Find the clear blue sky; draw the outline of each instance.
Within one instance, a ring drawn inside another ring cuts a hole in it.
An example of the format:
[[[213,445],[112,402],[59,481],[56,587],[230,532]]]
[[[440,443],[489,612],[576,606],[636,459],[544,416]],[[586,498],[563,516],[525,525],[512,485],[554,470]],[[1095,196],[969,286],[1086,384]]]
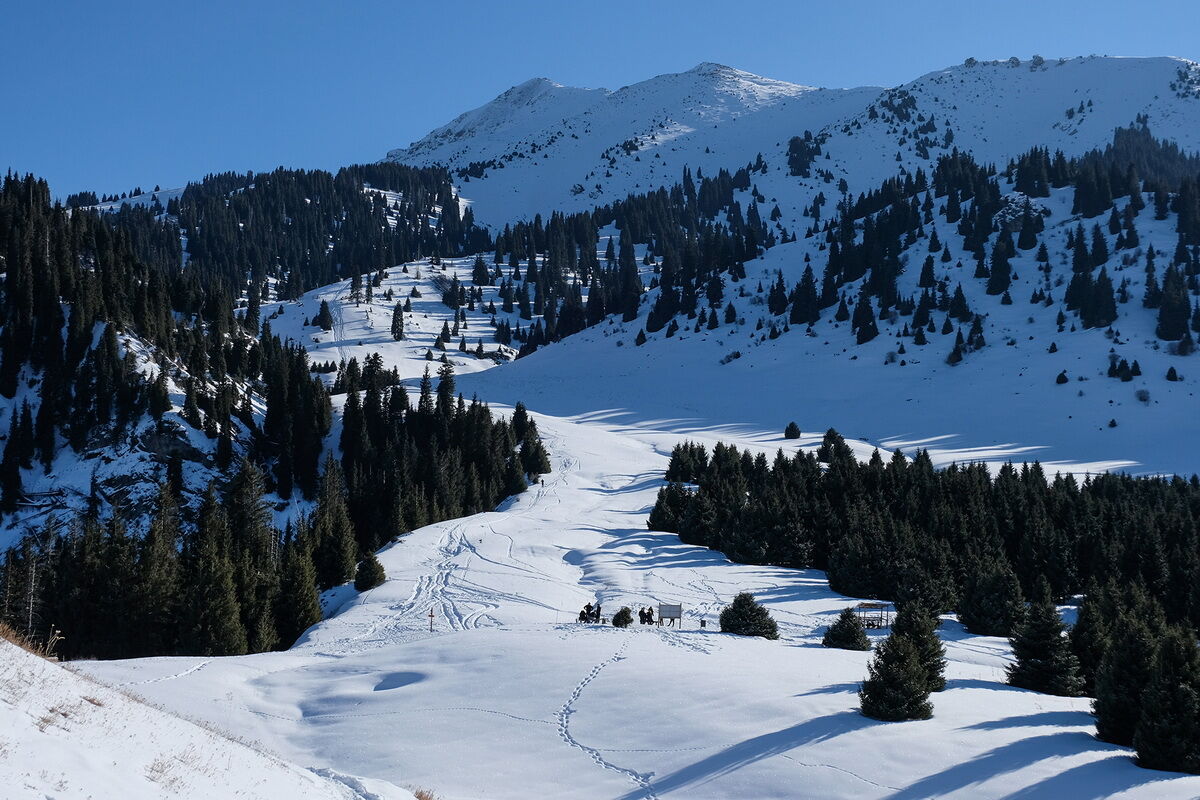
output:
[[[86,188],[102,193],[179,185],[213,171],[270,169],[279,165],[328,168],[376,159],[529,77],[544,76],[565,84],[617,88],[661,73],[686,70],[702,61],[716,61],[779,79],[819,86],[892,85],[973,56],[1177,55],[1200,58],[1196,5],[1188,0],[1075,2],[876,0],[809,2],[571,0],[463,2],[258,0],[185,2],[16,0],[5,3],[0,86],[0,165],[48,178],[56,196]]]

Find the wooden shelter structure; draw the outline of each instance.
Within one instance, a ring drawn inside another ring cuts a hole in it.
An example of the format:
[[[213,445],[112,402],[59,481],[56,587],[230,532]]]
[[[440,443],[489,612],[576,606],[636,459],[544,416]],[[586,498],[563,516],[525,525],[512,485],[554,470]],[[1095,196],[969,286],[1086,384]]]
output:
[[[863,626],[868,629],[880,629],[890,627],[892,612],[892,607],[890,603],[874,601],[859,602],[855,607],[855,612]]]

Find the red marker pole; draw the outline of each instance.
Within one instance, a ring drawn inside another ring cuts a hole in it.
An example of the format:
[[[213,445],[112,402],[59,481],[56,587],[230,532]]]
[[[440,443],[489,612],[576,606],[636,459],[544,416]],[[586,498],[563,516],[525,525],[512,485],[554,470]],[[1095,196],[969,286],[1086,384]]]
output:
[[[433,632],[433,628],[434,612],[432,608],[431,608],[428,615],[430,622],[430,632]]]

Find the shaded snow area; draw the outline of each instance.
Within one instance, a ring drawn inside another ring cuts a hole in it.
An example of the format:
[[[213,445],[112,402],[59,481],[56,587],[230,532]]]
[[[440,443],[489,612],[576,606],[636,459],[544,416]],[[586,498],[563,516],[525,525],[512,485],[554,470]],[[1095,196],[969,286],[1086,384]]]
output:
[[[821,632],[850,601],[831,592],[822,573],[732,564],[717,553],[680,544],[677,537],[646,531],[645,521],[677,434],[668,427],[624,429],[605,423],[534,415],[552,456],[553,473],[498,511],[422,528],[379,554],[390,578],[312,630],[289,652],[223,659],[171,658],[80,664],[87,673],[278,751],[296,763],[431,788],[444,798],[578,797],[582,798],[979,797],[1195,797],[1200,779],[1136,768],[1130,750],[1096,741],[1086,699],[1056,698],[1004,685],[1005,640],[971,635],[947,617],[940,630],[949,654],[948,690],[934,696],[935,716],[927,722],[879,723],[858,714],[856,691],[870,654],[821,648]],[[755,592],[779,622],[782,638],[775,642],[720,634],[715,618],[740,589]],[[665,601],[684,605],[683,629],[581,625],[571,620],[588,601],[602,603],[606,614]],[[723,439],[772,450],[777,440],[720,433]],[[716,433],[692,437],[711,445]]]
[[[287,798],[320,800],[411,800],[412,794],[378,780],[363,780],[331,770],[306,770],[204,725],[189,722],[54,663],[48,662],[0,639],[0,795],[6,798],[122,798],[126,800],[165,798]]]
[[[770,79],[709,62],[682,73],[662,75],[613,91],[565,87],[542,78],[517,86],[408,146],[388,152],[388,159],[415,165],[443,164],[457,171],[477,167],[460,189],[474,200],[475,220],[501,229],[506,222],[552,211],[581,211],[679,182],[684,166],[707,175],[748,166],[761,152],[768,170],[751,176],[770,207],[777,202],[787,229],[804,231],[803,210],[819,192],[836,199],[836,183],[843,178],[855,194],[872,190],[901,170],[930,172],[938,157],[956,148],[999,167],[1036,145],[1075,156],[1110,143],[1114,127],[1132,125],[1139,114],[1148,116],[1151,130],[1189,150],[1200,150],[1200,65],[1180,58],[1090,57],[980,63],[936,71],[894,88],[817,89]],[[808,179],[788,175],[788,139],[809,131],[824,143]]]

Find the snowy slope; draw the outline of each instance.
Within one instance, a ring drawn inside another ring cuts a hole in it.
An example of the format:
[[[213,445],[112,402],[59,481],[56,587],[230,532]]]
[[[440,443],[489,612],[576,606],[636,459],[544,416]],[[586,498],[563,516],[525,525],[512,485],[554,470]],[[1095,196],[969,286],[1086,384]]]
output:
[[[869,721],[857,712],[856,684],[865,674],[868,654],[821,648],[822,630],[850,600],[831,593],[822,573],[730,564],[718,553],[680,544],[676,536],[646,531],[645,520],[682,425],[667,421],[634,428],[601,417],[587,420],[536,416],[555,468],[543,483],[495,512],[423,528],[380,553],[390,580],[351,601],[285,653],[212,660],[185,658],[83,664],[86,672],[277,750],[296,762],[434,788],[444,798],[770,798],[1079,797],[1184,798],[1200,793],[1200,779],[1136,768],[1129,750],[1095,740],[1087,700],[1050,697],[1005,686],[1006,641],[970,635],[948,618],[940,630],[949,650],[948,689],[934,697],[935,715],[930,721],[894,724]],[[608,614],[620,607],[679,601],[686,608],[682,630],[587,626],[571,621],[583,603],[599,600]],[[717,633],[718,610],[742,589],[755,592],[781,624],[778,643]],[[796,446],[777,437],[724,430],[691,434],[708,445],[719,437],[759,449]],[[812,448],[820,437],[808,436],[798,444]]]
[[[128,799],[219,797],[348,800],[378,800],[412,798],[411,794],[379,780],[362,780],[329,770],[307,770],[284,761],[264,751],[168,713],[24,651],[6,640],[0,640],[0,785],[5,798],[80,798],[119,797]]]
[[[830,307],[810,332],[799,326],[770,340],[771,319],[782,331],[787,316],[771,318],[756,288],[769,286],[780,272],[789,290],[799,280],[808,256],[818,276],[827,258],[817,237],[779,246],[747,265],[748,279],[726,286],[741,323],[696,331],[692,319],[672,338],[659,330],[641,348],[633,345],[645,316],[628,324],[614,318],[498,370],[462,380],[460,389],[503,402],[521,401],[542,412],[560,415],[599,414],[633,425],[671,419],[685,430],[742,429],[777,432],[794,419],[806,433],[834,427],[844,435],[890,449],[928,448],[937,464],[973,459],[995,463],[1041,460],[1049,471],[1092,472],[1118,468],[1134,473],[1197,473],[1194,443],[1200,440],[1200,418],[1196,415],[1199,373],[1193,358],[1176,357],[1155,336],[1155,312],[1141,307],[1145,281],[1144,252],[1149,245],[1171,253],[1177,236],[1171,221],[1156,222],[1145,212],[1138,219],[1142,248],[1110,258],[1107,268],[1115,285],[1128,280],[1129,303],[1119,304],[1112,337],[1104,329],[1078,330],[1073,313],[1061,333],[1056,322],[1072,266],[1055,254],[1050,267],[1051,305],[1029,303],[1035,288],[1046,286],[1031,249],[1013,257],[1012,306],[988,295],[957,233],[941,219],[933,227],[955,256],[948,264],[936,259],[935,275],[952,290],[960,284],[972,310],[987,316],[984,329],[988,345],[953,367],[946,363],[956,335],[939,333],[945,314],[933,312],[939,327],[923,348],[898,335],[913,319],[902,315],[879,323],[880,337],[858,346],[847,322],[837,323]],[[1061,190],[1041,202],[1050,212],[1042,238],[1051,253],[1064,254],[1066,236],[1080,221],[1071,215],[1071,190]],[[917,284],[928,241],[920,240],[907,251],[908,265],[899,280],[900,296],[920,295]],[[1143,374],[1129,383],[1106,377],[1110,353],[1140,364]],[[1164,379],[1170,366],[1184,377],[1177,383]],[[1054,379],[1065,369],[1071,382],[1059,386]],[[858,284],[850,284],[844,293],[853,300]]]
[[[473,162],[496,162],[483,177],[468,180],[462,191],[475,199],[476,220],[494,225],[555,210],[578,211],[679,181],[684,166],[710,174],[723,167],[732,171],[751,163],[762,152],[770,171],[753,179],[770,204],[779,203],[787,227],[799,227],[801,211],[819,191],[834,197],[837,180],[845,179],[853,193],[868,191],[901,169],[929,168],[946,148],[945,131],[954,131],[949,147],[971,151],[979,161],[1003,164],[1036,144],[1074,156],[1108,142],[1115,127],[1131,125],[1139,114],[1149,115],[1152,130],[1190,150],[1200,149],[1200,66],[1184,59],[1086,57],[1033,63],[985,62],[933,72],[895,89],[815,89],[769,79],[708,62],[684,73],[662,75],[616,91],[568,89],[540,78],[518,86],[407,147],[388,152],[390,160],[419,165],[438,163],[462,170]],[[813,166],[830,173],[829,178],[798,179],[787,174],[787,140],[808,130],[823,140],[824,154]],[[937,133],[924,135],[941,143],[922,156],[917,151],[914,129],[933,119]],[[886,110],[916,103],[908,120]]]
[[[938,462],[1050,454],[1056,468],[1074,471],[1120,466],[1120,456],[1156,465],[1162,452],[1182,461],[1189,434],[1164,437],[1152,426],[1190,424],[1180,399],[1157,410],[1129,402],[1112,413],[1099,386],[1132,395],[1134,386],[1100,378],[1081,384],[1053,385],[1053,374],[1076,358],[1090,364],[1105,353],[1101,331],[1038,334],[1039,341],[1010,348],[996,341],[950,372],[940,347],[924,364],[882,364],[886,338],[831,359],[823,354],[849,334],[826,323],[807,338],[801,330],[753,346],[753,298],[737,299],[750,321],[738,335],[745,356],[726,365],[727,333],[661,335],[632,346],[633,329],[612,322],[500,367],[457,352],[447,353],[461,374],[460,388],[494,404],[523,397],[533,411],[552,456],[553,473],[496,511],[420,529],[379,554],[390,578],[381,588],[329,593],[329,619],[311,629],[291,651],[225,659],[162,658],[80,665],[106,681],[282,753],[289,761],[435,789],[445,799],[529,797],[1196,797],[1200,778],[1154,773],[1133,766],[1131,750],[1100,743],[1094,737],[1087,699],[1062,699],[1016,690],[1004,684],[1007,641],[969,634],[947,616],[940,630],[948,648],[950,689],[934,697],[935,717],[926,723],[878,724],[856,713],[856,689],[868,654],[830,651],[818,645],[825,626],[851,601],[830,591],[823,573],[731,564],[718,553],[680,544],[677,537],[645,530],[671,447],[683,438],[709,444],[722,440],[771,453],[777,448],[814,447],[831,423],[853,436],[877,430],[885,445],[928,439]],[[391,342],[389,302],[350,304],[344,283],[310,293],[300,303],[286,305],[271,323],[278,331],[305,343],[318,361],[379,353],[411,381],[450,310],[440,304],[432,280],[453,271],[469,275],[470,259],[392,269],[377,292],[418,288],[405,341]],[[683,631],[635,628],[623,632],[570,622],[584,602],[599,600],[608,611],[678,601],[686,607]],[[751,590],[772,609],[784,638],[776,643],[719,635],[715,615],[739,590]],[[1121,416],[1121,427],[1078,428],[1044,411],[1064,387],[1061,402]],[[794,278],[803,264],[804,239],[750,265],[750,284],[778,267]],[[302,327],[324,298],[333,307],[334,331]],[[1055,209],[1046,236],[1063,236],[1062,196],[1048,201]],[[799,418],[806,435],[796,443],[781,439],[786,419]],[[993,324],[1009,326],[1031,311],[1022,301]],[[488,328],[481,312],[469,313],[468,342]],[[985,357],[998,359],[1000,378],[970,370]],[[1061,352],[1034,360],[1052,334]],[[1021,371],[1039,374],[1023,401]],[[934,387],[954,385],[939,405]],[[867,457],[873,443],[850,440]],[[1143,242],[1159,234],[1142,224]]]
[[[565,89],[543,79],[518,86],[406,148],[389,152],[388,159],[418,165],[441,163],[458,170],[474,162],[495,162],[483,178],[464,181],[462,193],[473,198],[476,221],[501,226],[507,221],[553,210],[580,211],[679,180],[685,165],[715,173],[720,167],[741,168],[759,152],[767,155],[786,151],[787,139],[863,109],[878,89],[823,90],[776,81],[717,64],[704,63],[684,73],[664,75],[614,91]]]

